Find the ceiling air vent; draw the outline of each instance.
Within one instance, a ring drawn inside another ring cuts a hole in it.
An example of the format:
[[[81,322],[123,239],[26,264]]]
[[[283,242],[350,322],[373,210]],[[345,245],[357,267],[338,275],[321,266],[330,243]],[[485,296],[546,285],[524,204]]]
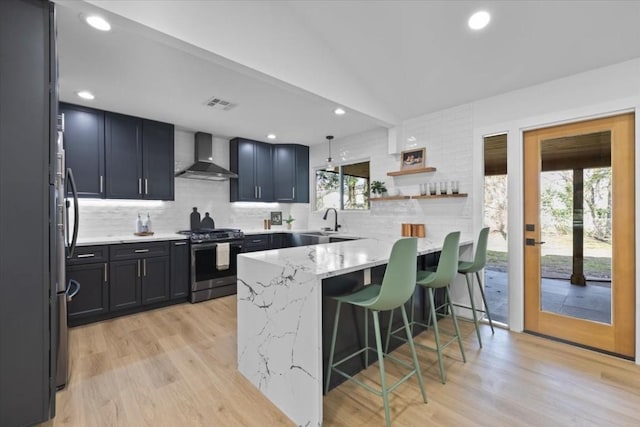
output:
[[[207,101],[206,105],[209,107],[219,110],[227,111],[235,107],[237,105],[235,104],[234,104],[229,101],[224,100],[217,97],[213,97]]]

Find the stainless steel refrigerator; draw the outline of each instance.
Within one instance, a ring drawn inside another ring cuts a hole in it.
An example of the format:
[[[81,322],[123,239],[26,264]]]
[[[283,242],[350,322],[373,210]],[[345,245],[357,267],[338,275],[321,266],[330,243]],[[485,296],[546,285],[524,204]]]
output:
[[[80,290],[80,283],[72,279],[66,280],[66,258],[72,258],[77,242],[79,220],[78,195],[72,170],[66,167],[63,139],[64,135],[64,115],[59,115],[58,120],[58,129],[56,143],[55,172],[55,225],[56,229],[55,244],[55,257],[57,270],[56,281],[57,302],[56,341],[56,389],[64,388],[69,378],[69,351],[67,313],[67,305]],[[67,195],[74,200],[72,205]],[[69,212],[74,212],[71,218]]]
[[[60,254],[57,245],[56,190],[55,186],[56,174],[57,103],[54,7],[50,2],[35,0],[1,0],[0,5],[0,426],[7,427],[33,425],[51,418],[55,413],[55,393],[58,307],[57,288]]]

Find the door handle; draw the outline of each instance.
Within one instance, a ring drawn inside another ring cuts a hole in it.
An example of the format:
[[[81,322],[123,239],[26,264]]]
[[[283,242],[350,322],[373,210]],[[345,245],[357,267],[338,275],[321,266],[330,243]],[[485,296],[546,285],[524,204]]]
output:
[[[525,239],[525,245],[530,246],[541,245],[547,243],[544,241],[535,241],[535,239],[530,238],[526,238],[528,239]]]
[[[138,249],[133,252],[137,253],[148,253],[149,251],[149,249]]]
[[[95,254],[93,253],[89,253],[85,254],[81,254],[77,255],[77,258],[90,258],[95,257]]]
[[[141,277],[140,264],[140,259],[138,259],[137,262],[137,271],[138,269],[137,274],[138,272],[137,276],[140,277]]]
[[[100,193],[104,192],[103,191],[104,183],[104,179],[103,175],[100,175]]]
[[[181,246],[186,245],[186,242],[181,242],[177,243],[174,243],[174,246]]]
[[[105,285],[108,281],[108,267],[107,263],[104,263],[104,279]]]
[[[143,262],[143,276],[145,277],[147,276],[146,267],[146,259],[144,259]]]
[[[139,178],[138,181],[138,193],[141,194],[142,194],[142,178]]]
[[[292,187],[292,199],[295,199],[295,187]]]
[[[145,195],[148,195],[148,179],[146,178],[144,179]]]

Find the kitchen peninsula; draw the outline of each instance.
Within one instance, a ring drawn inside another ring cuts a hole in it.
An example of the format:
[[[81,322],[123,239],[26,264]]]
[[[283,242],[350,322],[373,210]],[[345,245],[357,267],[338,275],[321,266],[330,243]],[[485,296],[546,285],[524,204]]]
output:
[[[372,271],[388,262],[394,240],[370,238],[343,242],[257,252],[238,255],[237,317],[238,321],[238,370],[296,424],[302,426],[322,426],[323,342],[323,288],[337,276],[344,276],[346,281],[353,280],[351,273],[359,273],[364,283],[371,283]],[[420,256],[435,254],[441,250],[442,238],[419,238],[418,251]],[[471,258],[471,239],[462,239],[461,244],[461,257]]]

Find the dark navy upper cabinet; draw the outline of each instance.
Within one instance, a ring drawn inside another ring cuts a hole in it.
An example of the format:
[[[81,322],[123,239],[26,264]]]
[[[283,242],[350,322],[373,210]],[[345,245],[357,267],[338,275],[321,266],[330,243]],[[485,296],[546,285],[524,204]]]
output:
[[[296,153],[294,145],[274,145],[274,155],[273,159],[274,171],[274,188],[275,200],[279,202],[291,202],[295,201],[296,193]]]
[[[174,200],[174,126],[170,124],[148,120],[143,120],[142,130],[143,164],[143,198],[157,200]]]
[[[231,171],[237,173],[239,177],[236,179],[231,179],[230,186],[230,201],[258,201],[269,202],[274,201],[273,171],[272,160],[272,146],[262,142],[239,138],[235,138],[230,141],[230,167]]]
[[[274,146],[274,184],[275,200],[279,202],[293,202],[308,203],[309,199],[309,147],[295,144],[280,144]]]
[[[309,203],[309,147],[302,145],[295,145],[296,161],[296,165],[295,169],[296,173],[295,196],[294,202],[301,203]]]
[[[106,197],[120,199],[139,199],[174,200],[174,125],[114,113],[106,112],[105,119],[106,170],[107,174]]]
[[[105,154],[104,131],[104,111],[69,104],[61,103],[59,107],[59,113],[64,115],[64,129],[63,140],[65,151],[66,167],[72,169],[77,187],[79,197],[105,198]]]
[[[107,198],[126,199],[138,199],[143,198],[142,153],[142,119],[115,113],[107,112],[105,116],[105,128],[107,180],[106,191]]]

